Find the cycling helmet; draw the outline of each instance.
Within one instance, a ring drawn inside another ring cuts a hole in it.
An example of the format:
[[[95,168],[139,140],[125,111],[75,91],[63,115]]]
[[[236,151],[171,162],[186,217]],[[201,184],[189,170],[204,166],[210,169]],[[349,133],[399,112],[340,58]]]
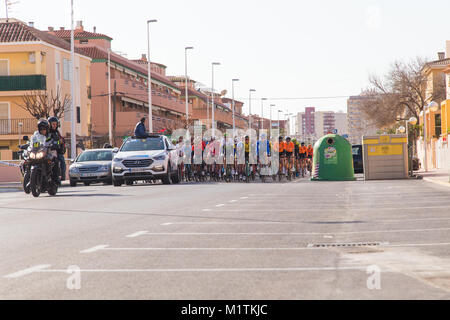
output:
[[[45,119],[40,119],[37,124],[38,128],[39,132],[40,131],[45,128],[47,131],[49,128],[49,122]]]
[[[279,138],[279,141],[282,141],[283,139],[283,137],[281,135]]]
[[[287,138],[285,139],[290,141],[292,139],[289,137],[285,137]]]
[[[54,117],[49,117],[48,120],[47,120],[50,125],[52,122],[55,122],[59,124],[59,119],[57,117],[53,116]]]

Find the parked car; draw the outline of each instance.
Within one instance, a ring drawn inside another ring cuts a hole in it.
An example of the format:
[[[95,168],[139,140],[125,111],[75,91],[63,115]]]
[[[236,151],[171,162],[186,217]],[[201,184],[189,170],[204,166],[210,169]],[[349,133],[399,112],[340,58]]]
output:
[[[136,181],[150,181],[161,180],[165,184],[179,183],[181,180],[181,173],[178,167],[178,154],[175,147],[166,136],[160,135],[151,135],[145,139],[129,138],[124,142],[120,149],[113,149],[115,155],[113,160],[112,169],[113,182],[114,186],[118,187],[125,183],[130,186]]]
[[[354,165],[354,170],[355,174],[357,174],[364,173],[363,162],[362,145],[356,145],[352,146],[353,161]]]
[[[80,154],[69,168],[70,185],[74,187],[81,182],[88,186],[92,183],[105,183],[112,184],[111,166],[113,157],[113,149],[95,149],[93,150],[87,150]]]

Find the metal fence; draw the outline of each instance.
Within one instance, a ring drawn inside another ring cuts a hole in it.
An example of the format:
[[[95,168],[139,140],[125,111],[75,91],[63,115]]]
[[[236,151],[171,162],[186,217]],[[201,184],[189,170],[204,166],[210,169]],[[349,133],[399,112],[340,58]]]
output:
[[[0,134],[27,134],[32,133],[37,130],[36,129],[37,124],[37,120],[33,118],[27,118],[25,119],[0,119]]]

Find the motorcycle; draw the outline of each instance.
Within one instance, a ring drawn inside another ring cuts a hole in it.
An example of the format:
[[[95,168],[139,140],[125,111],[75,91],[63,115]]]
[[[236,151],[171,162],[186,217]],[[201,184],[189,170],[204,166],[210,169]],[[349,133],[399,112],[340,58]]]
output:
[[[46,192],[51,196],[55,196],[58,190],[58,174],[54,171],[58,169],[57,163],[54,159],[58,156],[56,150],[52,150],[53,141],[46,141],[46,137],[41,135],[34,135],[31,140],[30,145],[27,150],[29,159],[29,163],[31,168],[30,173],[30,190],[34,197],[39,197],[40,193]]]
[[[23,189],[26,194],[30,194],[31,193],[30,182],[31,171],[31,167],[28,148],[30,148],[28,144],[24,145],[20,145],[18,154],[22,157],[23,161],[20,164],[20,168],[19,166],[23,179]],[[28,141],[28,137],[24,137],[24,141]]]

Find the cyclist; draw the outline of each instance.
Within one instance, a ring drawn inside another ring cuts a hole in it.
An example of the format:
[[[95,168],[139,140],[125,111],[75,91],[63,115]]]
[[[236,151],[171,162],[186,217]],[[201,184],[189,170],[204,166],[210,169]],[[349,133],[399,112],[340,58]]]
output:
[[[260,165],[260,169],[259,174],[262,179],[263,177],[263,168],[267,167],[269,164],[269,158],[271,155],[271,146],[270,142],[267,138],[266,134],[262,134],[261,136],[261,140],[258,140],[257,145],[257,161]],[[267,149],[264,149],[264,145],[265,147]]]
[[[305,163],[307,156],[307,149],[304,142],[302,142],[300,147],[299,148],[300,169],[301,171],[302,177],[304,177],[305,171]]]
[[[299,177],[299,146],[300,146],[299,142],[295,139],[293,139],[294,145],[294,159],[295,163],[296,177]]]
[[[280,181],[281,179],[281,175],[284,174],[285,174],[284,169],[285,165],[284,167],[285,145],[284,139],[281,135],[279,138],[279,141],[276,143],[275,150],[277,150],[279,155],[279,171]]]
[[[291,177],[291,170],[293,166],[293,159],[294,161],[293,155],[295,148],[295,146],[290,137],[288,137],[286,138],[285,147],[286,162],[285,166],[287,171],[287,175],[290,180]]]
[[[243,180],[244,173],[245,159],[245,146],[244,142],[240,139],[235,138],[235,160],[237,164],[237,172],[239,176],[239,180]]]
[[[313,145],[308,145],[307,150],[307,157],[308,165],[308,169],[311,175],[312,168],[312,165],[314,150],[312,146]]]

